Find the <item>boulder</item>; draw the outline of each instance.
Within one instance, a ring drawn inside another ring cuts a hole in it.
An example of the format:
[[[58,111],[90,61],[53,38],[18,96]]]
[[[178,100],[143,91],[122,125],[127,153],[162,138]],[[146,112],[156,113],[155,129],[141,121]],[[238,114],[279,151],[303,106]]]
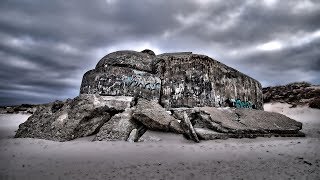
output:
[[[136,142],[143,133],[141,134],[140,135],[138,129],[142,129],[139,127],[143,126],[142,124],[138,122],[133,120],[132,115],[132,109],[127,109],[123,112],[115,115],[107,122],[102,126],[94,139],[96,141],[110,141],[121,140],[126,141],[130,137],[129,141],[134,141]],[[131,133],[131,138],[130,136]]]
[[[178,120],[171,116],[170,115],[167,111],[156,102],[155,101],[151,101],[144,99],[139,99],[137,105],[136,104],[136,109],[133,114],[134,119],[135,119],[145,125],[148,129],[152,130],[165,131],[169,131],[178,133],[182,133],[183,131],[180,126]]]
[[[6,113],[7,113],[11,114],[15,112],[14,109],[15,108],[9,107],[6,108]]]
[[[94,95],[81,95],[73,99],[69,99],[65,101],[59,101],[39,106],[34,114],[29,117],[27,121],[19,125],[19,128],[15,136],[17,138],[37,138],[58,141],[66,141],[81,137],[88,136],[97,133],[101,126],[110,119],[113,115],[123,111],[127,108],[131,106],[133,99],[132,97],[105,97],[92,94]]]

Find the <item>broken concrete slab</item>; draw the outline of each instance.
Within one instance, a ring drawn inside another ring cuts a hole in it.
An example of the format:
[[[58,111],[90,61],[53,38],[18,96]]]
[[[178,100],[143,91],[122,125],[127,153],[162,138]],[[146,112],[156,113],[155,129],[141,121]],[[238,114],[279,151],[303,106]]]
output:
[[[302,124],[290,118],[280,114],[276,113],[267,112],[259,110],[247,109],[224,108],[204,107],[198,107],[194,108],[174,108],[170,109],[173,114],[173,116],[182,120],[184,119],[180,117],[184,114],[190,119],[190,121],[194,128],[200,128],[198,135],[204,137],[199,139],[213,139],[229,137],[236,138],[250,138],[259,137],[282,136],[293,136],[300,137],[304,134],[298,131],[302,129]],[[189,133],[188,137],[191,138]],[[203,131],[204,128],[207,131]]]
[[[139,138],[137,136],[138,134],[138,130],[137,129],[133,129],[130,133],[128,138],[127,139],[128,142],[136,142],[134,141]]]
[[[133,110],[131,109],[127,109],[123,112],[115,115],[107,122],[102,126],[94,139],[94,141],[110,141],[121,140],[126,141],[128,138],[133,129],[138,129],[138,128],[143,125],[133,120],[132,115]]]
[[[130,134],[127,140],[129,142],[136,142],[140,141],[140,139],[144,134],[147,130],[147,128],[143,125],[141,126],[137,129],[133,129],[130,133]]]
[[[260,110],[244,109],[233,109],[205,107],[200,107],[200,112],[203,116],[207,115],[207,122],[209,118],[217,127],[213,130],[219,131],[219,128],[228,133],[239,134],[292,134],[297,134],[302,127],[302,123],[296,121],[290,118],[278,113],[268,112]]]
[[[200,142],[194,129],[186,112],[184,112],[184,115],[180,123],[185,135],[190,139],[196,142]]]
[[[149,129],[151,130],[168,131],[179,133],[183,132],[177,119],[176,119],[166,112],[166,110],[162,107],[155,101],[151,101],[144,99],[139,99],[133,114],[134,119],[135,119],[143,124]]]
[[[37,138],[58,141],[66,141],[82,137],[91,135],[97,132],[97,130],[115,114],[125,110],[121,108],[131,105],[128,101],[116,103],[111,103],[104,97],[97,95],[81,95],[73,99],[69,99],[66,101],[59,101],[39,106],[37,110],[33,115],[29,117],[27,121],[21,124],[15,136],[17,138]]]
[[[224,139],[228,139],[229,137],[230,136],[226,133],[220,133],[209,129],[201,128],[194,128],[194,129],[196,133],[199,138],[199,139],[206,140]]]

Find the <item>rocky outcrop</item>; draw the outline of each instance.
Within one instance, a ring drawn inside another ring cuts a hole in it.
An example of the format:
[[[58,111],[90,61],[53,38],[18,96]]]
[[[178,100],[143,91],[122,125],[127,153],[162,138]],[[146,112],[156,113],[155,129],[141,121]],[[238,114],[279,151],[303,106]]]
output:
[[[263,99],[265,103],[274,102],[281,102],[291,104],[293,107],[299,105],[308,105],[312,108],[316,108],[320,109],[320,86],[318,85],[311,85],[310,83],[304,82],[295,82],[297,83],[293,83],[282,86],[267,87],[263,88]]]
[[[6,113],[10,114],[14,113],[18,113],[33,114],[36,110],[39,105],[29,104],[20,104],[22,105],[8,106],[0,106],[0,114],[4,114]]]
[[[37,110],[33,115],[29,117],[27,121],[21,124],[15,136],[17,138],[37,138],[58,141],[66,141],[81,137],[88,136],[96,133],[104,123],[108,121],[113,115],[123,111],[131,106],[133,99],[132,97],[105,97],[97,95],[81,95],[73,99],[69,99],[63,102],[59,101],[39,106]]]
[[[320,97],[316,98],[315,98],[309,102],[309,107],[312,108],[320,109]]]
[[[95,69],[88,71],[84,76],[82,81],[80,93],[84,94],[117,95],[132,96],[145,99],[158,101],[166,109],[182,107],[201,107],[205,106],[216,107],[223,107],[233,105],[229,102],[239,102],[240,107],[262,109],[262,89],[260,83],[252,78],[207,56],[194,54],[190,52],[170,53],[161,54],[156,56],[151,50],[145,50],[141,52],[129,51],[119,51],[108,54],[100,60]]]
[[[173,117],[162,107],[156,102],[154,101],[150,101],[143,99],[139,99],[137,105],[136,104],[136,109],[133,114],[133,118],[138,121],[145,125],[148,129],[154,130],[165,131],[169,131],[178,133],[182,133],[183,132],[178,121],[178,120]]]

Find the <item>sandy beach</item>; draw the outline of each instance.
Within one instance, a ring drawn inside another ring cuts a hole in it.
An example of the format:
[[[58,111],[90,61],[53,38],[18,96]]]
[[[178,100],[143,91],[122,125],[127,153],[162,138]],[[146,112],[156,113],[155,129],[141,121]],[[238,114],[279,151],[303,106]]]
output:
[[[111,142],[91,142],[93,136],[66,142],[57,142],[38,139],[14,139],[13,137],[20,123],[24,122],[29,116],[24,114],[0,114],[0,179],[91,179],[320,179],[320,110],[303,107],[290,108],[289,104],[274,103],[276,104],[265,104],[265,110],[281,113],[303,123],[303,131],[307,137],[278,137],[247,139],[249,138],[206,141],[196,143],[187,140],[181,135],[149,131],[142,137],[150,141],[134,143],[117,141]]]

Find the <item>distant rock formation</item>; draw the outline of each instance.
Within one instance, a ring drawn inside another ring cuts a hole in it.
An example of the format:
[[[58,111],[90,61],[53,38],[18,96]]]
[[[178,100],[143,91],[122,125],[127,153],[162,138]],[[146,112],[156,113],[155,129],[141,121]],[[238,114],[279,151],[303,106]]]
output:
[[[33,114],[37,108],[38,106],[39,105],[29,104],[20,104],[22,105],[6,106],[0,106],[0,113],[2,114],[6,113],[10,114],[14,113],[18,113]]]
[[[293,107],[299,105],[308,105],[312,108],[316,108],[320,109],[320,86],[318,85],[313,85],[309,83],[305,82],[294,82],[296,83],[292,83],[285,85],[281,86],[267,87],[263,88],[263,97],[264,103],[273,102],[280,102],[287,103],[293,105]]]
[[[170,108],[189,107],[201,107],[205,106],[216,107],[224,107],[237,104],[250,108],[263,109],[262,92],[262,88],[259,82],[248,76],[209,57],[204,55],[193,54],[190,52],[168,53],[162,54],[156,56],[151,50],[145,50],[141,52],[129,51],[119,51],[108,54],[99,61],[95,69],[88,71],[83,77],[80,92],[82,94],[96,94],[112,96],[130,96],[152,100],[156,100],[167,109]]]
[[[152,130],[182,134],[187,138],[197,142],[204,140],[248,137],[293,136],[305,136],[300,131],[302,127],[301,123],[280,114],[263,111],[261,86],[259,82],[237,71],[206,56],[193,54],[188,52],[163,54],[157,56],[149,49],[142,52],[128,51],[120,51],[109,54],[100,60],[95,69],[88,71],[83,78],[79,96],[73,99],[40,105],[32,116],[25,122],[20,125],[15,138],[38,138],[59,141],[67,141],[82,137],[94,135],[94,141],[109,141],[120,140],[132,142],[137,142],[147,130]],[[140,141],[147,141],[147,137]]]

